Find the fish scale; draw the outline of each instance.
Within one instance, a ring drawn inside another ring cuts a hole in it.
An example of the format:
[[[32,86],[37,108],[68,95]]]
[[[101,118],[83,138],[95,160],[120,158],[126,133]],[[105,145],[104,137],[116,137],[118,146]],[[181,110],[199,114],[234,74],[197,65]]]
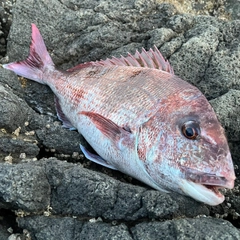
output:
[[[77,91],[85,91],[84,99],[78,100],[81,110],[99,111],[104,116],[111,119],[119,125],[123,125],[129,123],[129,119],[135,119],[142,114],[142,109],[147,112],[157,103],[158,99],[165,98],[170,94],[174,94],[173,90],[176,92],[181,91],[188,87],[186,81],[179,85],[179,79],[168,81],[168,79],[163,78],[164,73],[160,71],[156,70],[156,75],[152,74],[153,68],[149,74],[149,69],[141,69],[141,76],[139,75],[129,78],[129,74],[131,77],[131,72],[128,73],[128,68],[119,66],[118,67],[110,68],[108,72],[104,71],[104,74],[100,73],[96,74],[96,78],[92,79],[89,75],[89,69],[82,69],[76,74],[71,79],[65,86],[60,94],[65,98],[70,98],[69,103],[72,102],[71,95],[73,100],[75,95],[73,92],[69,92],[67,97],[65,89],[68,84],[72,86],[72,89],[80,89]],[[148,74],[150,75],[148,80],[143,78],[143,76]],[[137,68],[136,71],[140,71]],[[156,88],[156,82],[158,83]]]
[[[121,171],[147,184],[157,190],[167,192],[173,191],[193,198],[198,201],[214,206],[224,202],[224,197],[219,189],[224,188],[233,189],[235,176],[232,160],[224,130],[218,120],[211,106],[203,94],[195,87],[175,75],[171,66],[162,56],[156,46],[148,51],[143,48],[141,53],[137,51],[134,55],[129,54],[125,57],[115,58],[80,64],[66,71],[59,71],[53,63],[38,29],[32,23],[32,39],[29,56],[26,60],[3,65],[4,68],[11,70],[19,75],[49,86],[55,94],[55,102],[57,114],[65,128],[76,129],[82,134],[95,151],[94,153],[80,144],[81,151],[88,159],[109,168]]]

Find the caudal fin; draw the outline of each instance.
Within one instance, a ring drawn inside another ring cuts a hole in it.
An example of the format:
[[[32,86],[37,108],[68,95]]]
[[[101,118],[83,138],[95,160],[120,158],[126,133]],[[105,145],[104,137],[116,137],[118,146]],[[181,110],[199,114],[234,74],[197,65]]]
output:
[[[54,64],[48,52],[44,43],[44,41],[38,29],[35,24],[32,24],[32,39],[30,47],[30,51],[29,55],[26,60],[22,61],[14,62],[8,64],[4,64],[3,67],[10,70],[14,72],[18,75],[25,77],[38,82],[44,84],[43,75],[44,71],[48,68],[49,69],[54,68]]]

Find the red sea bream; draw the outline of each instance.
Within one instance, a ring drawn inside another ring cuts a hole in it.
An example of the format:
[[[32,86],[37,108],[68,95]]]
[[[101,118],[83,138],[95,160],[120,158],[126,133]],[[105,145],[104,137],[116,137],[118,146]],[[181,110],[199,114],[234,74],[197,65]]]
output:
[[[235,175],[230,152],[224,131],[208,101],[198,89],[175,75],[169,63],[165,61],[156,47],[147,51],[143,49],[140,54],[137,50],[134,56],[129,53],[127,57],[115,58],[81,64],[64,72],[57,70],[48,53],[39,31],[36,26],[32,23],[32,41],[28,58],[23,61],[6,64],[2,67],[13,71],[19,75],[49,86],[55,94],[57,113],[65,128],[75,128],[81,133],[96,152],[92,153],[80,145],[82,151],[87,158],[104,166],[121,171],[147,184],[155,189],[166,192],[174,191],[183,194],[210,205],[216,205],[224,202],[224,197],[218,189],[223,188],[233,189],[234,185]]]

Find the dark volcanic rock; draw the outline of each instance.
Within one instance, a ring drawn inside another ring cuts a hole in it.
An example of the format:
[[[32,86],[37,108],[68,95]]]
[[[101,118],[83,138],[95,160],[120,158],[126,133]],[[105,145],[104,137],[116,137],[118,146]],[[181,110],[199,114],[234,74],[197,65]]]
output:
[[[39,152],[39,148],[34,140],[32,140],[28,138],[22,138],[10,135],[11,134],[5,134],[0,132],[0,161],[3,161],[7,156],[11,156],[14,163],[17,159],[21,158],[25,159],[26,158],[33,158],[37,156]]]
[[[50,203],[53,214],[58,215],[83,216],[96,218],[100,216],[108,220],[136,220],[142,218],[170,218],[173,216],[180,216],[184,215],[192,217],[202,214],[209,214],[208,209],[202,204],[197,202],[192,199],[174,193],[170,194],[163,193],[153,190],[148,190],[145,188],[123,183],[112,178],[102,173],[95,172],[84,168],[80,165],[63,162],[53,158],[16,165],[4,164],[1,165],[0,180],[0,198],[3,206],[9,206],[15,209],[22,209],[27,212],[44,211]]]
[[[60,218],[52,217],[37,216],[37,217],[18,218],[19,225],[23,228],[29,229],[32,233],[32,240],[42,239],[53,240],[57,239],[62,240],[70,239],[75,240],[81,239],[82,240],[96,239],[103,240],[110,239],[123,240],[129,240],[133,239],[130,234],[126,225],[122,224],[114,226],[108,223],[103,223],[101,220],[97,221],[87,222],[83,220],[79,220],[72,218],[68,217],[64,217]],[[61,234],[58,233],[61,232]]]
[[[48,125],[40,129],[36,130],[36,134],[38,139],[41,143],[45,147],[49,149],[54,149],[54,152],[67,154],[71,154],[74,152],[79,152],[80,147],[78,145],[84,141],[82,136],[76,131],[69,131],[65,129],[61,126],[60,122],[55,122],[53,123]],[[58,140],[61,139],[61,141]]]
[[[8,239],[8,238],[10,234],[7,230],[7,228],[1,225],[0,226],[0,239]]]
[[[32,165],[28,164],[19,164],[15,165],[5,164],[0,164],[0,197],[1,201],[0,203],[0,207],[15,209],[21,209],[27,211],[39,211],[47,208],[50,203],[50,186],[44,172],[40,167],[36,166],[32,167]]]
[[[0,1],[1,5],[0,6],[0,57],[4,56],[6,53],[6,44],[7,38],[12,21],[12,8],[15,3],[15,0],[9,1],[2,0],[4,1]]]
[[[240,114],[236,114],[236,113],[240,113],[240,90],[235,90],[231,89],[225,94],[217,98],[210,101],[210,102],[219,118],[219,119],[223,125],[224,125],[227,130],[228,135],[228,139],[231,141],[239,142],[240,140]],[[228,106],[227,108],[224,106]]]
[[[216,219],[201,217],[202,218],[191,219],[185,218],[187,219],[180,219],[162,222],[157,222],[141,223],[136,225],[132,230],[134,236],[136,240],[145,239],[164,239],[168,240],[175,239],[194,239],[198,240],[203,239],[233,239],[237,240],[240,236],[240,231],[235,228],[229,223],[220,219]]]
[[[0,128],[3,128],[10,132],[12,132],[18,128],[19,126],[23,126],[25,121],[27,121],[28,117],[28,107],[25,101],[24,101],[13,93],[10,89],[9,89],[3,85],[0,85],[0,110],[1,114],[0,123]]]
[[[48,87],[25,79],[18,79],[13,73],[0,69],[0,195],[0,208],[15,210],[22,210],[22,217],[17,218],[19,226],[30,231],[32,239],[204,239],[240,239],[239,230],[226,221],[212,218],[195,218],[199,215],[208,215],[228,218],[239,228],[240,198],[238,180],[235,189],[226,193],[226,202],[216,208],[210,208],[189,198],[175,193],[167,194],[150,189],[133,180],[131,184],[123,183],[127,178],[115,171],[107,171],[100,167],[83,161],[81,155],[73,158],[76,152],[80,153],[79,144],[85,142],[77,132],[63,129],[56,117],[52,92]],[[11,31],[8,40],[8,52],[9,62],[24,59],[29,51],[31,23],[35,23],[40,30],[53,60],[58,68],[65,69],[72,67],[79,63],[134,52],[136,48],[157,46],[172,65],[176,74],[200,88],[209,99],[227,132],[235,164],[237,177],[240,173],[239,126],[240,72],[239,60],[240,54],[240,20],[226,21],[207,16],[194,16],[178,13],[172,5],[143,0],[97,1],[90,0],[80,1],[35,0],[23,0],[16,3]],[[76,164],[61,161],[54,158],[30,161],[34,158],[38,158],[56,155],[73,162],[79,160],[94,171],[82,167],[80,163]],[[19,163],[11,166],[10,162]],[[99,172],[106,171],[108,175]]]
[[[194,219],[190,219],[188,218],[184,219],[170,220],[162,222],[155,222],[157,221],[140,223],[133,227],[128,227],[124,224],[113,225],[108,223],[103,223],[101,219],[90,219],[88,222],[67,217],[60,218],[52,217],[36,216],[38,217],[31,217],[19,218],[18,221],[19,225],[23,228],[29,229],[33,233],[32,238],[33,240],[38,239],[69,239],[73,240],[82,239],[120,239],[118,240],[127,239],[131,239],[140,240],[145,239],[152,240],[157,239],[161,240],[182,239],[194,239],[198,240],[203,239],[232,239],[238,240],[240,236],[240,231],[235,228],[229,223],[223,220],[203,217]],[[63,233],[59,236],[59,232]]]
[[[189,198],[184,197],[177,194],[169,194],[163,193],[153,190],[148,191],[144,188],[132,185],[122,183],[105,175],[85,169],[78,165],[60,162],[53,159],[44,161],[44,167],[47,177],[52,189],[51,193],[52,197],[51,204],[54,214],[61,215],[85,216],[96,217],[101,216],[109,220],[136,220],[143,217],[156,218],[168,218],[174,216],[172,215],[179,216],[184,215],[193,217],[202,214],[208,214],[208,209],[203,205]],[[193,211],[189,211],[190,207]]]

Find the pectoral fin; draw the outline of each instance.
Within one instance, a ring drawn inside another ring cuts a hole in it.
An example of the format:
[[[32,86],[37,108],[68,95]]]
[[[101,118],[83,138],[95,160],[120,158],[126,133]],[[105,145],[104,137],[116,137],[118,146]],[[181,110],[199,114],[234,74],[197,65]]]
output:
[[[90,118],[94,125],[108,138],[117,143],[117,142],[121,140],[121,142],[123,138],[126,139],[131,137],[131,132],[130,128],[125,127],[121,127],[116,124],[112,121],[97,113],[83,111],[79,113]]]
[[[86,158],[96,163],[108,168],[115,170],[118,170],[109,164],[102,158],[98,155],[92,153],[88,151],[85,147],[80,144],[80,148]]]

